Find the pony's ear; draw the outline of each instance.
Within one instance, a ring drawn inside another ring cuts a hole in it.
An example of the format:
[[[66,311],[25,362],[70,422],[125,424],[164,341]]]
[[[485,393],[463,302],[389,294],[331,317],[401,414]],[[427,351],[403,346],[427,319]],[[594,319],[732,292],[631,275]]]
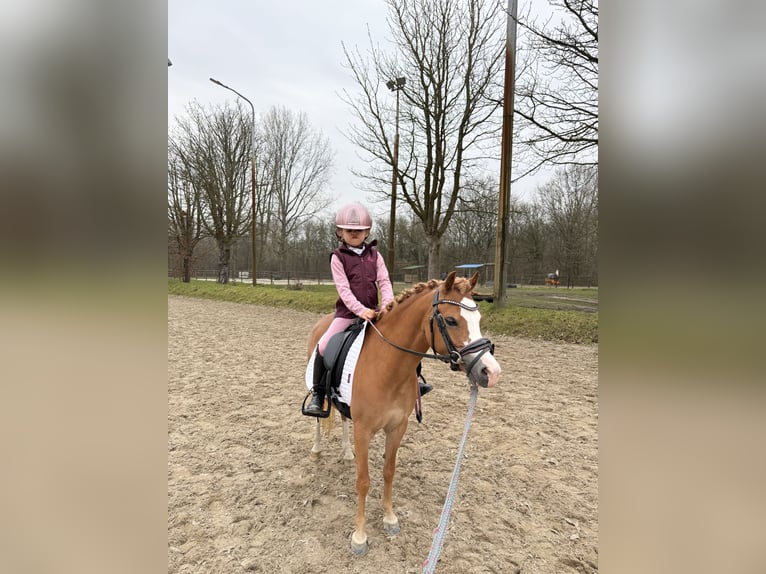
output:
[[[475,287],[478,282],[479,277],[479,273],[475,272],[473,276],[471,277],[469,281],[472,289]]]
[[[456,275],[456,271],[451,271],[448,275],[445,280],[444,285],[444,291],[447,292],[451,290],[452,290],[454,283]]]

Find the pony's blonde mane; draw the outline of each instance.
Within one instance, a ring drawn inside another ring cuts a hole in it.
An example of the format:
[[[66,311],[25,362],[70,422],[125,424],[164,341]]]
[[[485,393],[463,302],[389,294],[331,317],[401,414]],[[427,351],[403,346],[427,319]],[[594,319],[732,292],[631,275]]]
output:
[[[444,280],[432,279],[426,282],[417,283],[413,287],[406,289],[396,296],[394,301],[389,302],[385,309],[386,313],[390,311],[397,305],[402,303],[414,295],[422,293],[426,291],[432,291],[444,283]],[[472,286],[469,279],[459,277],[454,279],[453,289],[462,295],[470,294],[472,290]]]

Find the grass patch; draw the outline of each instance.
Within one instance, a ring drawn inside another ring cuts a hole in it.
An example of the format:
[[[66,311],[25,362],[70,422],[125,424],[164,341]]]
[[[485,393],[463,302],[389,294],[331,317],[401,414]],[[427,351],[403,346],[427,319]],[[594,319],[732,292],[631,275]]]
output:
[[[255,285],[240,283],[233,283],[222,285],[212,281],[197,281],[193,280],[189,283],[184,283],[176,279],[168,279],[168,293],[179,295],[234,302],[287,308],[320,313],[328,313],[333,311],[337,293],[333,285],[304,285],[301,290],[288,289],[285,285]]]
[[[483,329],[491,333],[572,343],[589,344],[598,342],[598,292],[597,288],[579,289],[553,289],[545,287],[527,287],[507,290],[506,305],[502,308],[495,307],[492,303],[480,302]],[[277,307],[282,307],[318,313],[328,313],[334,310],[337,293],[333,285],[314,285],[304,284],[300,290],[291,289],[284,285],[253,285],[245,283],[219,284],[212,281],[194,281],[185,284],[177,279],[168,278],[168,294]],[[394,290],[397,294],[410,285],[405,284],[394,284]]]
[[[598,312],[590,312],[526,307],[509,304],[500,309],[489,303],[481,302],[482,324],[483,329],[489,332],[516,336],[521,337],[583,344],[598,343]]]

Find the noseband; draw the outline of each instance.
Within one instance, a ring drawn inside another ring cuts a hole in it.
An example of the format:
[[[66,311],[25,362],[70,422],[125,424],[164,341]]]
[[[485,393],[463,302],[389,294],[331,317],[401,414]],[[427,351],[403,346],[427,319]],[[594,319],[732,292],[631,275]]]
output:
[[[450,364],[451,370],[458,371],[461,364],[465,363],[464,356],[476,353],[476,356],[466,368],[466,374],[470,373],[472,369],[481,356],[488,351],[494,355],[494,346],[488,338],[482,338],[472,342],[459,349],[455,345],[449,335],[444,318],[439,309],[439,304],[452,304],[469,311],[478,311],[478,305],[467,305],[460,301],[445,299],[439,299],[439,288],[434,294],[434,300],[432,304],[433,310],[430,321],[431,339],[431,347],[435,352],[434,320],[436,321],[439,331],[447,348],[448,355],[436,355],[441,360]]]

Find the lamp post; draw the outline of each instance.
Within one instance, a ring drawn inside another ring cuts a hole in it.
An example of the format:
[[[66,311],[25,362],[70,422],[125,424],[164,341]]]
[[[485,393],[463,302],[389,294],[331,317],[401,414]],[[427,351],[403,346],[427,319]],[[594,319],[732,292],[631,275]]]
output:
[[[255,129],[255,111],[253,103],[246,97],[234,89],[211,77],[209,81],[233,92],[244,100],[250,105],[252,112],[251,155],[251,187],[252,219],[252,228],[251,232],[252,244],[252,284],[256,285],[257,281],[256,274],[256,179],[255,175],[256,171],[255,162],[256,162]]]
[[[406,83],[406,78],[399,77],[394,80],[390,80],[386,82],[387,87],[392,91],[396,92],[395,132],[393,162],[393,169],[391,189],[391,202],[389,228],[388,265],[391,273],[394,274],[395,256],[395,241],[394,236],[395,232],[396,212],[396,196],[397,190],[398,168],[399,134],[399,93]]]

